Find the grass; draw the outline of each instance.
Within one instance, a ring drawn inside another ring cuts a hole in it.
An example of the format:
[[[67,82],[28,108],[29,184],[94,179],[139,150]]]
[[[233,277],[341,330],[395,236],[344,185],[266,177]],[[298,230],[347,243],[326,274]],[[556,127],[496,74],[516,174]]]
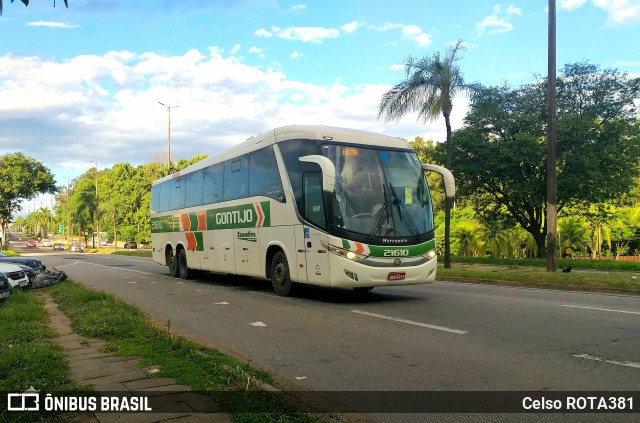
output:
[[[7,256],[16,257],[14,256],[19,256],[19,254],[13,250],[9,249],[5,250],[2,250],[2,253],[6,254]]]
[[[525,266],[513,264],[505,265],[488,263],[484,261],[478,262],[461,263],[456,259],[451,268],[445,269],[440,263],[437,270],[437,280],[467,281],[517,286],[599,292],[618,293],[640,295],[640,266],[636,263],[620,262],[616,263],[624,265],[630,264],[635,265],[638,270],[622,270],[613,263],[608,263],[607,270],[594,270],[588,266],[583,267],[576,264],[583,260],[571,260],[572,271],[567,273],[560,271],[563,264],[559,263],[559,269],[555,272],[549,272],[539,265],[533,265],[528,262]]]
[[[63,349],[52,340],[55,335],[48,325],[48,317],[43,304],[33,293],[16,291],[0,305],[0,392],[18,393],[23,392],[33,386],[36,390],[53,391],[76,391],[85,390],[87,388],[76,384],[71,380]],[[39,420],[45,418],[45,413],[14,413],[10,415],[0,414],[0,421],[25,422]],[[46,417],[56,416],[49,413]]]
[[[559,269],[571,266],[576,269],[613,270],[623,270],[640,272],[640,262],[630,262],[611,260],[601,260],[585,258],[578,258],[574,259],[558,259],[557,264]],[[458,256],[452,256],[452,262],[458,263],[475,264],[501,265],[508,266],[523,266],[542,267],[546,268],[546,259],[506,259],[486,257],[482,258]],[[441,262],[443,259],[443,254],[438,257]]]
[[[89,248],[85,249],[85,253],[110,254],[130,256],[147,257],[152,257],[151,250],[126,250],[121,248],[116,250],[115,248],[109,248],[101,247],[100,249],[94,248]]]
[[[120,356],[138,356],[143,358],[137,364],[144,368],[155,366],[161,370],[152,376],[174,378],[176,383],[190,386],[192,390],[207,392],[215,398],[223,409],[231,413],[234,422],[314,422],[316,418],[297,409],[282,395],[273,397],[260,394],[260,387],[266,384],[283,389],[267,372],[255,369],[215,350],[195,343],[180,337],[171,328],[170,322],[163,323],[155,322],[135,307],[128,304],[111,294],[87,289],[70,281],[66,281],[47,288],[60,309],[71,319],[73,331],[85,337],[102,339],[109,342],[104,349]],[[245,397],[248,390],[252,394]]]

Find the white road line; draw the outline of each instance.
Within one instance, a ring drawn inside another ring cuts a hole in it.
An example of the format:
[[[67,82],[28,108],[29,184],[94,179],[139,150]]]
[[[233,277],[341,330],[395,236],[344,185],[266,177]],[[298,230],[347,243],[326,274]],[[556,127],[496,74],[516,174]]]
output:
[[[607,359],[601,357],[591,356],[587,354],[574,354],[573,356],[577,358],[587,359],[590,360],[602,362],[630,367],[640,369],[640,363],[636,363],[627,361],[623,362],[612,360]]]
[[[566,304],[562,306],[565,307],[585,309],[603,311],[616,312],[620,313],[633,314],[640,315],[640,312],[629,311],[612,309],[603,308],[589,307],[585,306],[567,305]]]
[[[58,268],[62,268],[70,266],[72,266],[76,265],[80,263],[79,260],[76,260],[75,262],[62,265],[57,266],[53,266],[51,267]]]
[[[395,317],[382,315],[358,310],[351,310],[351,312],[372,317],[374,317],[413,325],[432,329],[444,331],[456,334],[466,334],[469,332],[430,324],[408,320]]]

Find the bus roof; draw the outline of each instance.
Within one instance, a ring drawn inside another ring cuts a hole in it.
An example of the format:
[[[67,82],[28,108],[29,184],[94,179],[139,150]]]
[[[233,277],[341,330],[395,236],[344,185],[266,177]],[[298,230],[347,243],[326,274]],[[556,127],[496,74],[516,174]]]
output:
[[[182,170],[157,180],[154,185],[187,173],[213,165],[272,144],[295,139],[311,139],[370,145],[378,147],[389,147],[395,149],[411,149],[407,142],[399,138],[371,132],[359,130],[336,127],[316,125],[291,125],[276,128],[270,131],[254,136],[239,144],[216,155],[209,157]]]

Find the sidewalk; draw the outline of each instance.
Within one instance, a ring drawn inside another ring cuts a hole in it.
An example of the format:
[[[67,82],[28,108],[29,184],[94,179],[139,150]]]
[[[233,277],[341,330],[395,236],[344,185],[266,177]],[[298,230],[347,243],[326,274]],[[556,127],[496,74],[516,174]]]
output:
[[[167,396],[166,401],[163,399],[161,408],[155,407],[153,412],[129,413],[90,413],[73,416],[72,422],[98,422],[102,423],[121,422],[146,423],[170,421],[175,422],[199,422],[232,423],[229,415],[220,411],[220,407],[207,395],[190,392],[189,386],[177,385],[173,379],[148,377],[145,372],[134,364],[138,360],[134,357],[119,357],[98,350],[107,342],[100,340],[87,339],[72,332],[70,321],[66,315],[60,311],[51,297],[47,293],[39,292],[37,294],[45,303],[45,308],[49,314],[51,328],[58,334],[53,340],[66,349],[72,378],[79,383],[91,385],[98,393],[138,394],[143,393],[148,397]]]

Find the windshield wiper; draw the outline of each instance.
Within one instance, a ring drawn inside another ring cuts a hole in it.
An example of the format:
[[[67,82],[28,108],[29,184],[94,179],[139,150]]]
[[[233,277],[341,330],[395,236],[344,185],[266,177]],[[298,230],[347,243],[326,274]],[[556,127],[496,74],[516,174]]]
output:
[[[372,226],[372,229],[370,233],[368,238],[368,242],[371,242],[378,228],[378,226],[381,222],[384,216],[388,215],[388,205],[389,207],[388,197],[386,193],[386,188],[385,191],[385,201],[380,209],[376,214],[376,218]]]
[[[405,205],[401,202],[396,193],[393,187],[389,181],[389,186],[394,199],[393,203],[397,208],[401,223],[402,220],[403,213],[406,221],[407,227],[415,233],[418,237],[419,241],[423,241],[421,235],[418,229],[413,220],[406,209]]]

